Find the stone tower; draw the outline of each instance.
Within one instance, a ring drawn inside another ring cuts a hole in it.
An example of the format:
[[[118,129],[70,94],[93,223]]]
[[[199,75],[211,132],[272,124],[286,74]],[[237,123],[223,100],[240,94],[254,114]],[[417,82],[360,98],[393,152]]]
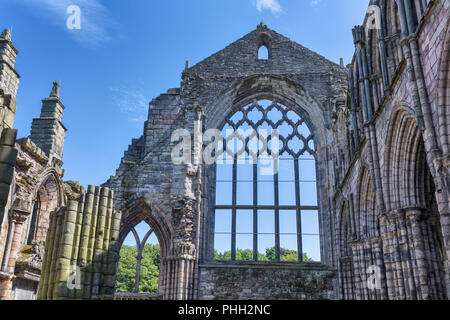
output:
[[[62,123],[63,112],[65,108],[60,99],[59,91],[60,85],[58,82],[54,82],[52,90],[49,97],[43,100],[42,101],[42,107],[40,117],[36,119],[33,119],[30,139],[40,148],[44,151],[49,158],[57,159],[61,162],[62,158],[66,128]]]
[[[10,94],[16,97],[20,75],[15,71],[14,66],[16,61],[16,57],[18,53],[11,40],[11,33],[9,29],[5,29],[0,36],[0,87],[5,90],[5,94]]]
[[[11,40],[11,33],[9,29],[5,29],[0,36],[0,133],[5,128],[13,128],[13,126],[16,110],[15,98],[17,91],[20,77],[14,68],[18,51],[14,46]]]

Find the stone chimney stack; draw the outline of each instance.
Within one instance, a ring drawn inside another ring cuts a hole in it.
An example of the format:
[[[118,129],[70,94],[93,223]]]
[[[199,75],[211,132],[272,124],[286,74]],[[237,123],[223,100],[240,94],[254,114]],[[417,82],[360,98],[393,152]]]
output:
[[[50,96],[42,101],[42,107],[40,117],[36,119],[33,119],[31,131],[30,139],[47,154],[50,158],[57,159],[61,162],[62,159],[66,128],[63,124],[62,121],[63,112],[65,108],[60,99],[59,89],[61,85],[57,82],[53,82],[53,87],[51,91]]]
[[[4,93],[11,95],[15,98],[17,91],[20,77],[14,68],[18,51],[14,46],[11,40],[11,32],[9,29],[5,29],[0,36],[0,88],[3,89]]]
[[[15,98],[17,91],[20,77],[14,68],[18,51],[16,49],[13,45],[11,39],[11,33],[9,29],[5,29],[0,35],[0,135],[4,128],[12,129],[14,122],[16,110],[16,102]]]

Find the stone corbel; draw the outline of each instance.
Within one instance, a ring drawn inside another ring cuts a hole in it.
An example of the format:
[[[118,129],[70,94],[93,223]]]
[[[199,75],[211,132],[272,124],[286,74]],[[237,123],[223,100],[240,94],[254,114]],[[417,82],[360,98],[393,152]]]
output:
[[[419,207],[413,207],[409,208],[405,208],[404,210],[401,211],[404,211],[406,217],[411,220],[418,221],[422,220],[423,217],[424,219],[424,212],[423,208]]]
[[[173,254],[174,258],[189,260],[195,260],[196,256],[196,249],[194,244],[189,242],[175,242],[173,246]]]
[[[10,221],[14,222],[17,224],[21,224],[25,222],[30,215],[31,213],[30,211],[14,207],[10,210]]]

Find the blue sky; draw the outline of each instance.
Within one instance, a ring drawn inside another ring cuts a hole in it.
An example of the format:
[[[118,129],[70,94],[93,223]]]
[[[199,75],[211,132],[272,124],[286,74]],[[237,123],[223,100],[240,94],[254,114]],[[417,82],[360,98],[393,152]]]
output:
[[[53,80],[61,80],[61,98],[66,107],[63,122],[68,128],[63,159],[66,172],[65,180],[79,180],[83,185],[104,183],[114,173],[131,139],[141,135],[149,101],[170,88],[179,87],[181,74],[186,60],[192,65],[211,55],[254,29],[262,19],[269,27],[335,62],[342,56],[347,64],[353,55],[353,47],[351,29],[354,25],[362,23],[368,0],[221,0],[158,1],[138,0],[129,1],[121,0],[0,0],[0,28],[12,27],[13,42],[19,51],[16,68],[22,76],[17,98],[18,108],[15,125],[19,132],[19,137],[28,136],[32,119],[39,116],[41,99],[48,96]],[[81,30],[68,30],[66,26],[67,15],[66,8],[72,4],[79,5],[82,13]]]

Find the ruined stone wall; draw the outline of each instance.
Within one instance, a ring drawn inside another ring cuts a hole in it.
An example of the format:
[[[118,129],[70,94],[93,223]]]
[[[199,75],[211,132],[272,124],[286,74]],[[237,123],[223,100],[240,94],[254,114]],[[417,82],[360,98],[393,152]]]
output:
[[[426,21],[423,25],[419,35],[418,41],[420,56],[424,71],[424,77],[431,105],[435,106],[433,110],[434,123],[439,123],[437,110],[439,91],[438,93],[439,79],[439,69],[445,62],[444,51],[447,50],[448,43],[445,43],[446,37],[449,31],[448,28],[450,20],[450,5],[449,1],[440,1],[440,4],[435,5],[426,18]]]
[[[327,191],[332,179],[328,149],[332,143],[331,132],[325,127],[331,123],[331,109],[344,102],[347,88],[347,70],[280,35],[261,24],[257,29],[219,52],[183,72],[181,88],[160,96],[150,103],[148,119],[144,125],[143,137],[134,140],[125,154],[115,175],[104,184],[115,191],[115,208],[124,210],[120,237],[125,237],[132,226],[143,220],[148,222],[155,232],[162,247],[160,290],[165,298],[197,298],[208,294],[204,291],[205,286],[212,286],[211,281],[215,276],[208,266],[212,262],[213,240],[213,219],[215,191],[215,165],[203,165],[199,156],[202,142],[194,139],[194,133],[200,134],[210,128],[220,128],[235,108],[257,99],[274,99],[298,112],[305,119],[317,138],[319,187],[323,261],[332,264],[331,256],[327,253],[332,251],[333,241],[325,236],[329,233],[331,212],[328,207],[330,195]],[[192,163],[180,166],[172,163],[171,152],[175,144],[170,139],[175,129],[186,129],[192,136]],[[275,269],[249,265],[245,274],[240,274],[241,278],[230,286],[229,290],[246,290],[258,281],[254,279],[243,279],[247,275],[253,275],[259,272],[269,277]],[[292,286],[295,264],[293,269],[286,268],[286,278],[279,279],[278,288]],[[269,60],[259,60],[257,56],[258,48],[265,44],[269,50]],[[221,270],[225,277],[238,277],[232,267]],[[325,281],[326,289],[315,292],[333,292],[332,281]],[[271,295],[270,287],[265,287],[258,297]],[[309,293],[292,288],[300,299]],[[273,288],[272,294],[280,295],[282,290]],[[201,272],[212,272],[206,279]],[[225,285],[221,290],[226,294],[228,289]],[[330,298],[330,293],[322,296]],[[186,258],[185,264],[179,264]],[[200,273],[199,264],[203,265]]]
[[[0,299],[8,297],[10,292],[12,277],[8,272],[5,272],[7,261],[4,268],[2,263],[5,258],[5,253],[8,242],[7,236],[9,231],[9,221],[8,217],[12,203],[12,197],[14,186],[14,167],[17,155],[17,151],[14,147],[17,131],[13,129],[13,125],[16,111],[16,102],[15,97],[19,80],[19,76],[14,68],[17,52],[11,41],[11,32],[6,28],[0,35],[0,133],[1,137],[0,146],[0,262]],[[10,247],[13,241],[9,241]]]
[[[380,7],[382,28],[368,30],[371,17],[367,15],[362,26],[353,29],[356,54],[348,68],[337,65],[270,29],[262,23],[256,29],[217,53],[183,72],[181,88],[172,89],[152,100],[141,138],[133,139],[116,172],[103,186],[115,191],[114,209],[122,211],[121,226],[113,240],[119,246],[132,228],[142,221],[147,222],[155,232],[161,247],[160,283],[158,297],[168,299],[446,299],[449,295],[450,219],[448,197],[450,176],[449,153],[450,53],[449,0],[372,0],[370,4]],[[289,263],[213,262],[214,239],[215,166],[202,163],[202,133],[208,129],[221,129],[227,118],[239,108],[260,99],[274,100],[292,109],[304,118],[314,135],[317,155],[317,179],[320,221],[322,263],[309,264]],[[64,107],[59,99],[59,84],[55,83],[49,98],[44,99],[41,118],[35,119],[31,137],[9,144],[18,151],[13,177],[3,193],[9,204],[1,222],[0,237],[0,300],[11,297],[32,297],[40,275],[41,249],[38,243],[28,244],[30,238],[38,242],[48,237],[51,213],[60,212],[59,219],[77,225],[76,232],[81,232],[80,218],[84,209],[84,190],[75,182],[63,183],[62,156],[65,128],[61,121]],[[13,69],[17,52],[12,44],[9,30],[0,36],[0,129],[12,128],[16,109],[15,98],[19,76]],[[41,298],[78,298],[80,293],[68,294],[63,285],[68,275],[66,267],[61,274],[53,265],[58,260],[68,265],[68,257],[56,254],[47,263],[47,278]],[[94,261],[96,288],[89,288],[82,298],[112,297],[113,277],[111,271],[112,257],[106,255],[102,261]],[[191,137],[191,159],[190,163],[174,164],[172,152],[181,139],[172,141],[172,133],[183,128]],[[78,250],[86,251],[87,246],[79,247],[80,234],[71,234],[66,226],[70,254],[78,264]],[[368,285],[370,267],[378,267],[381,287],[372,290]],[[269,60],[258,59],[258,49],[263,45],[269,49]],[[111,214],[112,204],[110,197],[103,209]],[[108,248],[108,236],[96,242]],[[71,205],[59,212],[68,200]],[[92,188],[87,196],[96,197]],[[102,292],[101,278],[106,283]]]
[[[11,33],[9,29],[5,29],[0,36],[0,87],[4,93],[11,96],[15,98],[17,91],[20,77],[14,68],[16,61],[16,57],[18,53],[17,49],[14,46],[11,41]]]
[[[34,297],[33,293],[36,289],[39,281],[40,267],[28,261],[29,253],[33,244],[44,243],[49,226],[50,213],[65,203],[65,193],[64,188],[70,188],[68,185],[64,186],[61,180],[64,173],[59,167],[54,167],[44,152],[40,149],[29,139],[25,138],[15,142],[15,148],[18,152],[14,170],[14,186],[11,196],[11,205],[6,214],[0,238],[2,245],[0,252],[0,261],[2,272],[15,279],[4,292],[1,299],[9,299],[12,289],[14,295],[10,298],[26,296],[30,294]],[[35,210],[35,205],[38,200],[40,204],[39,209]],[[23,292],[26,288],[31,289],[29,293]],[[21,292],[14,293],[15,288]],[[16,279],[19,283],[15,285]]]
[[[58,139],[52,139],[52,132],[46,131],[38,142],[50,142],[49,149],[59,148],[57,159],[52,159],[53,155],[39,147],[28,138],[16,140],[16,131],[12,129],[16,111],[16,96],[20,77],[14,68],[18,51],[12,43],[10,30],[6,29],[0,36],[0,132],[2,136],[0,143],[0,280],[0,300],[7,299],[35,298],[40,272],[40,253],[38,249],[46,238],[49,222],[50,212],[65,203],[64,187],[70,189],[70,185],[64,186],[61,180],[64,174],[61,160],[64,135],[59,132]],[[58,118],[58,126],[65,129],[61,122],[62,112],[63,107],[59,100],[59,85],[57,90],[53,89],[51,99],[43,100],[50,103],[45,104],[40,116],[49,117],[54,116]],[[58,115],[50,111],[54,109],[50,106],[53,102],[61,106]]]
[[[170,141],[172,132],[179,128],[177,120],[181,117],[180,110],[181,105],[179,95],[175,89],[154,99],[150,104],[148,119],[144,125],[144,132],[142,137],[138,139],[134,139],[128,150],[126,151],[115,176],[113,176],[104,184],[115,190],[115,207],[118,209],[126,206],[134,200],[143,197],[160,197],[161,201],[165,201],[170,193],[170,189],[173,175],[173,166],[171,158],[171,153],[173,145]]]
[[[15,97],[9,94],[5,94],[5,93],[2,88],[1,90],[0,88],[0,133],[4,128],[8,128],[12,129],[13,127],[14,120],[16,111],[16,104]]]
[[[448,116],[439,104],[439,85],[442,81],[439,70],[445,52],[445,40],[450,13],[448,1],[427,1],[427,6],[422,12],[414,33],[406,22],[408,8],[403,6],[403,1],[371,1],[371,5],[381,5],[387,8],[387,14],[381,18],[389,20],[375,41],[365,48],[358,46],[359,41],[357,28],[355,40],[357,51],[351,69],[357,75],[353,87],[358,98],[350,107],[358,110],[359,120],[365,125],[360,129],[366,141],[350,161],[349,168],[340,182],[335,196],[336,210],[336,229],[339,235],[345,234],[351,250],[347,256],[340,255],[339,271],[340,299],[443,299],[448,297],[448,252],[448,185],[445,181],[448,176],[448,167],[444,168],[448,152],[445,146],[448,140],[445,121]],[[370,290],[367,281],[371,274],[367,269],[377,265],[380,269],[381,288]],[[369,79],[364,78],[362,67],[366,68],[359,53],[367,54],[367,67]],[[376,222],[374,228],[367,228],[362,218],[372,219]],[[380,69],[383,59],[387,62],[389,74]],[[378,58],[376,66],[371,65],[371,56],[377,52]],[[368,97],[371,102],[373,113],[368,113]],[[380,51],[383,46],[387,47],[387,57]],[[350,204],[355,210],[346,210]],[[349,223],[339,224],[343,219]],[[384,82],[383,75],[390,81]],[[346,272],[350,266],[352,273]],[[354,129],[350,125],[347,130]]]
[[[206,279],[200,274],[199,264],[203,265],[201,270],[209,270],[207,265],[212,262],[213,240],[213,219],[215,191],[215,165],[203,165],[200,158],[202,140],[196,139],[206,130],[212,128],[220,129],[226,118],[232,114],[234,109],[256,99],[274,99],[298,112],[307,121],[317,138],[319,190],[322,228],[321,233],[325,235],[329,233],[331,213],[328,208],[330,195],[327,191],[333,177],[330,173],[330,157],[327,150],[332,143],[331,133],[325,126],[330,124],[331,109],[344,102],[347,88],[347,70],[280,35],[261,24],[257,29],[226,48],[183,72],[181,88],[172,90],[150,102],[148,119],[144,125],[144,135],[138,139],[134,139],[126,152],[116,173],[103,185],[115,190],[115,207],[123,211],[121,238],[125,237],[131,227],[142,221],[148,222],[155,231],[162,248],[160,292],[166,299],[197,298],[201,295],[208,295],[203,291],[204,286],[212,286],[210,278]],[[177,129],[185,129],[192,136],[192,163],[183,165],[173,165],[171,153],[177,141],[171,142],[171,135]],[[330,264],[333,241],[323,236],[322,243],[323,261]],[[230,290],[244,290],[255,283],[254,279],[238,279],[230,286]],[[279,279],[278,288],[292,286],[291,269],[287,268],[286,277]],[[258,60],[257,55],[260,45],[266,45],[269,50],[269,60]],[[253,267],[270,276],[274,269],[248,265],[248,274],[253,275]],[[224,277],[228,271],[231,277],[235,277],[233,263],[229,268],[223,268]],[[260,297],[272,295],[267,286]],[[324,291],[333,291],[331,280]],[[282,289],[273,289],[273,294],[280,294]],[[300,289],[296,297],[304,297]],[[331,294],[323,294],[329,299]]]
[[[259,28],[198,64],[184,71],[181,92],[182,97],[186,104],[197,103],[208,107],[218,95],[228,89],[234,82],[257,74],[276,75],[286,77],[300,84],[323,105],[327,104],[329,97],[334,94],[332,84],[334,80],[338,82],[340,77],[345,77],[346,71],[330,61],[268,28],[262,23]],[[268,47],[270,59],[265,60],[258,59],[258,50],[261,45]],[[207,109],[208,117],[215,117],[210,114]]]
[[[277,264],[267,266],[242,264],[242,265],[231,266],[209,265],[200,267],[200,282],[199,299],[204,300],[312,300],[335,299],[333,287],[333,280],[335,277],[335,272],[323,267],[323,265],[311,266],[289,266]]]
[[[119,232],[121,217],[121,212],[113,210],[113,192],[106,188],[89,186],[87,192],[80,194],[79,200],[69,200],[68,205],[52,212],[50,228],[46,240],[46,251],[42,265],[42,274],[39,286],[38,299],[51,300],[72,300],[91,299],[112,300],[117,272],[119,248]]]

